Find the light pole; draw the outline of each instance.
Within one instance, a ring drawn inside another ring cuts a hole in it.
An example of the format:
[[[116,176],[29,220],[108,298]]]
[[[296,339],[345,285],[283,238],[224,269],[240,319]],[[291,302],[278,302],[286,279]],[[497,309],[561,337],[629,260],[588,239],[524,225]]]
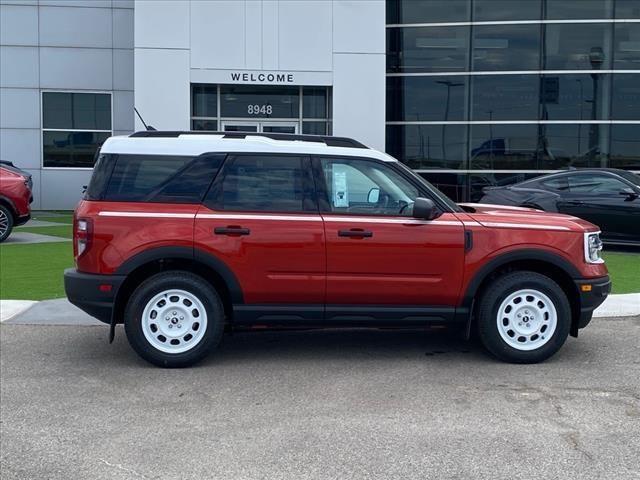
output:
[[[445,107],[445,116],[444,121],[447,122],[448,120],[450,104],[450,96],[451,88],[454,87],[463,86],[465,83],[456,83],[449,80],[444,81],[436,81],[436,83],[444,85],[447,87],[447,91]],[[442,140],[441,138],[442,146],[443,160],[446,164],[446,153],[445,136],[446,122],[442,127]]]
[[[599,143],[599,125],[595,123],[590,125],[589,146],[589,158],[593,161],[589,163],[595,163],[596,149]],[[604,62],[604,50],[600,47],[591,47],[589,55],[589,59],[593,70],[599,70]],[[593,81],[593,86],[592,109],[591,120],[595,121],[597,117],[598,86],[599,74],[595,72],[590,74]]]
[[[579,103],[580,117],[580,121],[584,120],[583,119],[583,105],[584,101],[583,90],[583,86],[582,79],[576,79],[576,81],[579,85],[580,91]],[[581,151],[581,137],[582,123],[578,123],[578,131],[577,154],[579,158]]]

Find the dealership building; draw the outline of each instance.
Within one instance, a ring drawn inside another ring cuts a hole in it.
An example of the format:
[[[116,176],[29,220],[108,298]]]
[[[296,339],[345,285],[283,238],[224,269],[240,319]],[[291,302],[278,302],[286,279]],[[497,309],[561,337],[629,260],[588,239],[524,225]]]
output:
[[[0,0],[1,156],[34,175],[34,209],[72,209],[90,176],[96,150],[107,137],[145,128],[133,110],[135,106],[146,123],[161,130],[204,130],[330,134],[352,137],[373,148],[387,151],[419,172],[456,200],[478,200],[484,186],[515,182],[539,174],[574,167],[613,167],[640,171],[640,0],[158,0]]]

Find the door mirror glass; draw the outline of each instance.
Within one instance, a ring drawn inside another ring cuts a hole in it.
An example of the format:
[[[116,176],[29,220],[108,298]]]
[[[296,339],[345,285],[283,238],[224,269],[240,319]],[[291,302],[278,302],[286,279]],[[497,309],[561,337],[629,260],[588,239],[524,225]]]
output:
[[[413,217],[426,220],[432,220],[438,216],[438,211],[434,203],[431,199],[421,197],[417,197],[413,206]]]
[[[368,203],[372,204],[376,204],[379,202],[380,190],[379,188],[371,188],[368,194],[368,200],[367,198]]]

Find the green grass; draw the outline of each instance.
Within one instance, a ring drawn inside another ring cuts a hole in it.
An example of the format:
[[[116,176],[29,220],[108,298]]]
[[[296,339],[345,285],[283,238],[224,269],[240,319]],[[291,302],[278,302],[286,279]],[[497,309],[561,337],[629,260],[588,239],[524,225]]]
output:
[[[612,293],[619,294],[640,292],[640,254],[612,252],[604,252],[603,257],[609,270],[613,288]]]
[[[24,227],[18,227],[15,231],[40,234],[60,237],[67,238],[72,238],[72,225],[51,226],[41,227],[29,227],[27,223]]]
[[[6,245],[0,246],[0,299],[9,299],[39,300],[64,297],[63,276],[63,269],[73,266],[73,254],[71,241],[61,243],[52,243],[17,245]]]

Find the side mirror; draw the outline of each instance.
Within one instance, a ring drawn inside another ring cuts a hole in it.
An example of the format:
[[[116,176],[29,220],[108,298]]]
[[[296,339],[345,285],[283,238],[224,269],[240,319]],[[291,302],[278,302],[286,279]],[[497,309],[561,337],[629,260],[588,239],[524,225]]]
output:
[[[640,197],[640,194],[639,194],[631,188],[627,187],[618,193],[627,197],[626,201],[632,201]]]
[[[380,190],[379,188],[371,188],[368,194],[367,201],[367,202],[371,204],[377,204],[379,200]]]
[[[419,197],[415,199],[413,206],[413,217],[426,220],[432,220],[438,216],[438,211],[433,201],[430,199]]]

